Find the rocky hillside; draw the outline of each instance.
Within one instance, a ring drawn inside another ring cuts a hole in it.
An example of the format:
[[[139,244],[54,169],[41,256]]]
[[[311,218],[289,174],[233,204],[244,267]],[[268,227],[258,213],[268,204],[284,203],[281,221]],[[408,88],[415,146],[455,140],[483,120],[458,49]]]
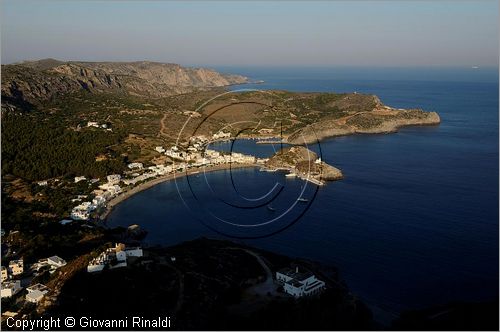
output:
[[[2,81],[1,92],[3,101],[18,105],[28,103],[35,104],[40,101],[47,100],[57,95],[84,90],[94,93],[103,92],[116,92],[133,95],[151,97],[163,97],[205,88],[218,87],[247,82],[247,78],[242,76],[222,74],[210,69],[200,68],[188,68],[175,64],[151,62],[146,61],[134,62],[64,62],[52,59],[26,62],[8,65],[2,65]]]
[[[318,155],[314,152],[302,146],[292,146],[294,147],[285,148],[274,155],[266,162],[266,167],[273,169],[287,169],[303,177],[311,177],[320,180],[333,181],[342,179],[343,175],[340,170],[318,159]]]

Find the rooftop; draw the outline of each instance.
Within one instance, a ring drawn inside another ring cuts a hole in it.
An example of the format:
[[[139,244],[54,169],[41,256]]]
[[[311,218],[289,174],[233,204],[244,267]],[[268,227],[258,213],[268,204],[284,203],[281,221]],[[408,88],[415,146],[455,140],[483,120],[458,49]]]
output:
[[[298,281],[303,281],[312,276],[314,274],[308,271],[304,271],[302,272],[297,269],[299,268],[294,269],[290,268],[285,268],[278,271],[278,272],[289,277]]]

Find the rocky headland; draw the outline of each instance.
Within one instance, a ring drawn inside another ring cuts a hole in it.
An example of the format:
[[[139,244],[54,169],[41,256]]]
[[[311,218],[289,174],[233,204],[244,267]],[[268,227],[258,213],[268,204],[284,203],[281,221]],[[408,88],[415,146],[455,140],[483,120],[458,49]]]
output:
[[[323,184],[326,181],[333,181],[343,179],[343,174],[340,170],[326,163],[320,159],[316,153],[302,146],[294,146],[283,149],[274,155],[267,161],[265,165],[268,169],[275,170],[288,170],[291,174],[295,174],[300,177],[306,179],[311,179],[319,184]]]
[[[439,115],[435,112],[428,112],[418,109],[395,109],[378,103],[372,110],[353,113],[336,119],[323,119],[308,125],[296,131],[284,139],[284,142],[292,144],[310,144],[331,137],[343,136],[355,134],[382,134],[396,132],[399,128],[407,126],[424,125],[438,125],[441,121]]]

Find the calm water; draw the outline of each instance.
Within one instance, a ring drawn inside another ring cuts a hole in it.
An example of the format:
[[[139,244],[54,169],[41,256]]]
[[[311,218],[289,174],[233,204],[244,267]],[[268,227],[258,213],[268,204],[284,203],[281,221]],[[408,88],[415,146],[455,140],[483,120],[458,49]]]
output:
[[[352,291],[374,307],[377,314],[381,308],[385,314],[458,300],[482,300],[496,298],[498,293],[498,170],[498,76],[487,69],[425,70],[382,70],[328,69],[235,69],[227,70],[267,81],[257,87],[264,89],[283,89],[299,91],[355,91],[378,95],[386,105],[403,108],[418,107],[441,114],[441,126],[407,128],[390,135],[361,135],[332,139],[321,143],[324,160],[344,170],[345,179],[318,189],[297,179],[286,179],[282,173],[266,173],[253,168],[196,175],[173,182],[163,183],[137,195],[119,205],[108,218],[110,226],[139,224],[149,231],[146,242],[169,245],[202,236],[221,236],[207,227],[237,235],[260,235],[281,230],[303,214],[292,226],[273,236],[255,240],[244,240],[249,244],[288,255],[308,258],[337,266]],[[273,146],[254,145],[250,140],[235,143],[235,150],[264,156],[273,152]],[[263,220],[271,220],[284,213],[284,217],[264,227],[245,227]],[[262,196],[259,209],[245,209]],[[308,198],[309,202],[296,202],[299,195]],[[228,189],[234,185],[240,197]],[[240,223],[237,228],[227,222]],[[277,198],[273,197],[282,188]],[[285,213],[292,206],[292,211]]]

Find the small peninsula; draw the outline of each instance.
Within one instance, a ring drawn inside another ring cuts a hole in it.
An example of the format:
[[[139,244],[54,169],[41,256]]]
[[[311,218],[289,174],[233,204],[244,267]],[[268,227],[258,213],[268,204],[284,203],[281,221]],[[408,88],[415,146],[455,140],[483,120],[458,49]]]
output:
[[[268,169],[275,170],[286,170],[290,172],[289,174],[308,180],[311,180],[320,185],[324,184],[324,181],[333,181],[342,179],[343,175],[340,170],[326,163],[320,159],[316,153],[302,146],[292,146],[281,150],[272,156],[265,164]]]

